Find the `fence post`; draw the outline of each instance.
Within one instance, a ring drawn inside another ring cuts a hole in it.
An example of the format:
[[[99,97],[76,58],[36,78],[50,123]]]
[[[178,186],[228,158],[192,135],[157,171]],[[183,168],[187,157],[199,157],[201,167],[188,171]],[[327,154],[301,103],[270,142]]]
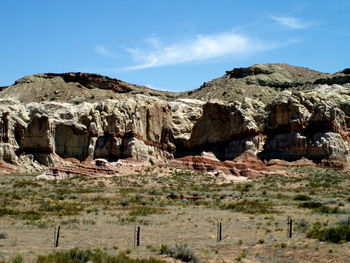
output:
[[[290,238],[292,238],[292,230],[293,220],[290,218],[288,218],[288,224],[287,222],[288,227],[287,232],[287,236]]]
[[[60,226],[58,226],[56,239],[55,246],[56,247],[58,247],[59,243],[60,230]]]
[[[217,240],[218,242],[222,241],[222,224],[223,223],[219,222],[217,224]]]
[[[138,225],[137,230],[137,246],[140,246],[140,228]]]
[[[134,247],[139,246],[140,246],[140,227],[138,226],[136,227],[135,225],[134,232]]]

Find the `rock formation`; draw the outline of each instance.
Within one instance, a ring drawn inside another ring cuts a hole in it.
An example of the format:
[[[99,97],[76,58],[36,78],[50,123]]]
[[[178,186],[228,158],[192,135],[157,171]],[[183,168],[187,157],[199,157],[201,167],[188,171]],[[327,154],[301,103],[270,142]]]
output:
[[[304,158],[345,169],[349,163],[350,149],[350,69],[332,74],[327,74],[307,69],[281,64],[265,64],[230,70],[222,77],[204,84],[197,90],[175,94],[153,90],[95,74],[79,73],[53,74],[39,74],[19,79],[15,84],[0,91],[0,161],[21,166],[37,167],[39,163],[46,166],[53,166],[75,160],[80,162],[101,158],[111,161],[128,158],[154,163],[171,161],[174,157],[179,159],[171,162],[197,166],[202,162],[204,170],[212,169],[211,165],[215,167],[224,167],[223,172],[238,174],[234,168],[239,166],[237,157],[248,152],[258,156],[262,160],[279,159],[292,161]],[[208,158],[208,154],[200,156],[203,151],[211,152],[215,155]],[[248,157],[250,163],[259,164]]]
[[[1,97],[5,98],[18,100],[25,103],[34,102],[39,102],[48,100],[53,101],[70,101],[76,103],[84,101],[89,101],[109,99],[118,99],[120,94],[126,95],[137,94],[142,94],[151,96],[167,98],[171,99],[176,97],[176,93],[160,91],[151,89],[145,86],[134,85],[120,80],[96,74],[75,72],[59,74],[55,73],[38,74],[27,76],[18,80],[12,85],[8,87],[3,87],[1,91]]]
[[[88,158],[103,158],[111,160],[131,157],[142,160],[147,160],[153,162],[166,161],[172,159],[175,148],[171,128],[171,111],[169,105],[164,101],[142,95],[137,95],[123,100],[109,100],[97,103],[82,103],[77,105],[65,103],[53,102],[31,103],[24,105],[19,102],[11,101],[1,101],[0,115],[2,115],[1,122],[1,159],[7,162],[18,163],[18,156],[22,154],[30,154],[40,163],[48,166],[65,161],[61,158],[74,158],[82,161]]]

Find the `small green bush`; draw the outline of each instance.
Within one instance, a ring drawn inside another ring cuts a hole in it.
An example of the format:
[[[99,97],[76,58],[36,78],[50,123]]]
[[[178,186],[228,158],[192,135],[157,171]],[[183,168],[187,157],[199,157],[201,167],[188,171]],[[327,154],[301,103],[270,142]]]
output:
[[[165,245],[162,244],[160,248],[160,254],[165,254],[176,259],[178,259],[184,262],[188,262],[195,263],[199,262],[197,257],[194,255],[193,251],[188,248],[187,244],[176,244],[173,246],[169,247]]]
[[[236,257],[236,260],[240,262],[242,259],[247,257],[247,253],[248,252],[244,251],[243,252],[242,251],[238,257]]]
[[[265,240],[263,239],[259,239],[258,242],[260,244],[264,244],[265,242]]]
[[[294,229],[299,232],[304,233],[306,232],[309,226],[309,224],[305,219],[301,219],[300,221],[296,223],[296,225]]]
[[[287,243],[283,242],[275,244],[275,247],[279,248],[277,247],[282,248],[286,248],[287,247]]]
[[[19,219],[26,220],[37,220],[41,219],[42,216],[43,215],[33,210],[19,210],[4,208],[0,208],[0,217],[8,215]]]
[[[166,253],[168,250],[169,249],[167,245],[161,244],[159,251],[161,255],[163,254],[167,254]]]
[[[297,194],[299,195],[295,195],[293,198],[293,200],[300,201],[308,201],[312,199],[310,196],[303,194]]]
[[[10,261],[13,263],[23,263],[24,261],[23,257],[21,255],[17,255]]]
[[[316,224],[318,223],[314,224],[312,229],[308,232],[306,236],[309,238],[315,238],[321,241],[329,242],[334,243],[339,243],[346,242],[350,241],[350,226],[346,225],[340,225],[333,227],[327,228],[323,228],[321,224]]]
[[[129,205],[129,202],[125,200],[121,200],[123,201],[120,201],[120,205],[123,207],[125,207]]]
[[[313,208],[313,212],[317,213],[326,214],[347,214],[350,212],[344,209],[338,208],[340,207],[335,207],[321,206],[321,207],[314,209]]]
[[[320,202],[310,201],[308,202],[304,202],[299,204],[298,207],[300,208],[304,208],[311,209],[318,208],[323,206]]]
[[[350,212],[344,209],[339,208],[338,206],[334,207],[330,207],[322,204],[319,202],[309,201],[311,202],[304,202],[299,204],[298,207],[303,208],[312,209],[313,214],[314,213],[329,214],[346,214],[350,213]]]

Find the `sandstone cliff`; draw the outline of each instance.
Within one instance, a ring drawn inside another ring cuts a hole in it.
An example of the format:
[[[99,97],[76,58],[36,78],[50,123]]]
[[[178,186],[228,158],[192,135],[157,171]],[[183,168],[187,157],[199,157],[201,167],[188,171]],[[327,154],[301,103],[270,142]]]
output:
[[[82,161],[88,158],[103,158],[111,160],[130,157],[154,162],[161,161],[166,161],[172,158],[175,148],[171,128],[171,111],[169,105],[164,101],[141,95],[136,95],[122,100],[108,100],[97,103],[82,103],[77,105],[60,102],[47,102],[23,104],[12,100],[2,100],[0,109],[1,121],[1,131],[0,138],[2,151],[0,158],[7,162],[14,163],[18,162],[18,156],[30,154],[40,163],[49,166],[62,161],[62,158],[74,158]]]
[[[25,77],[0,92],[0,160],[19,165],[30,164],[35,167],[38,163],[49,166],[74,160],[82,161],[102,158],[112,161],[129,157],[150,162],[168,162],[174,158],[200,154],[204,151],[212,152],[220,161],[231,160],[245,152],[251,152],[263,160],[275,159],[294,160],[305,158],[345,168],[348,164],[350,152],[350,70],[345,70],[331,75],[303,68],[280,64],[267,64],[230,70],[223,77],[206,83],[197,90],[177,94],[158,91],[93,74],[79,73],[55,74],[41,74]]]

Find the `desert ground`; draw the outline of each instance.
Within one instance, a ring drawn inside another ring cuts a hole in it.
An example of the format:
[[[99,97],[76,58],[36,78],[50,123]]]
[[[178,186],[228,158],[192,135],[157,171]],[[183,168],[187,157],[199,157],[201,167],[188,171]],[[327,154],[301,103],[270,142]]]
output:
[[[246,182],[226,183],[220,178],[177,167],[154,166],[136,168],[128,174],[122,174],[88,178],[79,176],[63,180],[36,180],[37,174],[9,174],[0,176],[0,261],[5,262],[15,262],[19,259],[25,262],[37,262],[37,256],[59,251],[64,251],[75,248],[84,249],[98,249],[112,255],[124,252],[131,258],[145,259],[151,257],[168,262],[181,262],[163,251],[160,247],[187,246],[189,253],[193,253],[197,262],[349,262],[350,254],[349,244],[341,240],[337,243],[320,241],[309,234],[312,230],[347,225],[350,215],[350,196],[348,191],[350,184],[350,174],[341,172],[328,168],[315,167],[289,168],[289,176],[274,174],[262,176]],[[135,246],[134,229],[140,226],[140,246]],[[54,231],[60,225],[60,234],[58,247],[54,247]],[[288,237],[288,218],[293,220],[292,238]],[[218,241],[218,225],[221,221],[222,227],[222,240]]]

